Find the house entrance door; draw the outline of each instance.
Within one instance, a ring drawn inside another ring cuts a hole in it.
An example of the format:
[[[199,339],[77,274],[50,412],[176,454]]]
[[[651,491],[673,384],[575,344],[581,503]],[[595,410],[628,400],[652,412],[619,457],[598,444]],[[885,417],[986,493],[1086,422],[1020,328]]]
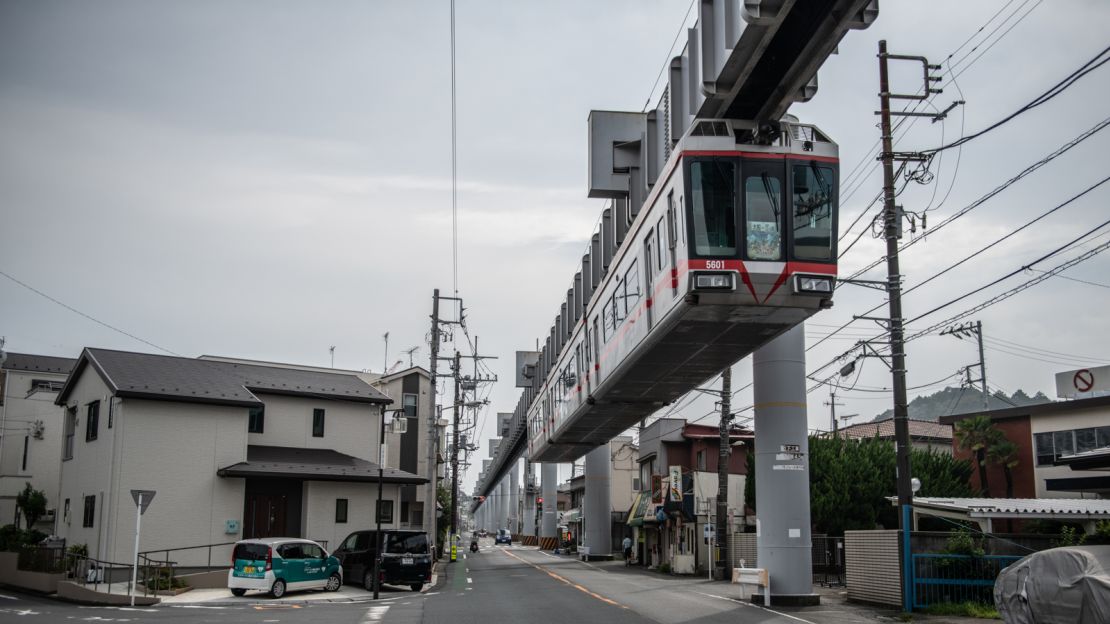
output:
[[[246,525],[244,529],[244,538],[288,537],[286,519],[287,515],[288,501],[286,495],[251,494],[246,497]]]

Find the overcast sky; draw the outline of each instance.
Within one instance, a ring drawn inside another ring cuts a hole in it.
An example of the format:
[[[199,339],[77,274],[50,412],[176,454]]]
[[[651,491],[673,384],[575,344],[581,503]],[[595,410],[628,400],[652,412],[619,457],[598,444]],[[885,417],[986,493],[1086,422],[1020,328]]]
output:
[[[431,290],[452,291],[449,3],[441,2],[59,2],[2,0],[0,4],[0,270],[86,314],[178,355],[213,354],[327,366],[333,344],[336,367],[379,370],[419,345],[414,361],[427,366]],[[482,439],[490,436],[495,411],[512,411],[519,393],[512,385],[513,354],[546,335],[603,204],[586,198],[586,120],[590,109],[641,110],[690,4],[687,0],[535,3],[458,2],[458,289],[468,308],[468,325],[502,382],[493,387]],[[819,74],[819,94],[790,112],[822,128],[841,145],[843,196],[841,224],[846,227],[879,191],[879,175],[848,176],[859,162],[870,171],[877,139],[877,40],[886,38],[893,52],[950,60],[959,76],[935,102],[968,101],[943,123],[918,122],[897,145],[906,150],[932,147],[984,127],[1019,108],[1105,48],[1110,4],[1097,1],[888,1],[870,30],[850,32]],[[1110,362],[1105,316],[1110,299],[1110,256],[1104,254],[1064,274],[1102,286],[1055,278],[970,318],[984,321],[990,386],[1054,394],[1054,372]],[[1110,91],[1110,70],[1103,67],[1043,106],[934,163],[931,185],[910,184],[899,200],[909,211],[929,208],[930,227],[1103,119]],[[902,255],[908,287],[1105,177],[1110,133],[1100,133]],[[909,318],[1026,264],[1107,219],[1108,184],[905,299]],[[9,350],[75,357],[86,346],[158,352],[156,348],[104,327],[0,275],[0,329]],[[940,381],[977,358],[972,344],[934,335],[909,343],[909,385]],[[806,328],[810,345],[846,320],[883,301],[879,292],[847,286]],[[889,394],[862,391],[890,386],[885,368],[872,359],[840,399],[842,413],[876,414],[890,406]],[[862,321],[808,352],[811,371],[878,329]],[[883,242],[865,235],[840,263],[843,276],[882,256]],[[1030,271],[912,325],[927,327],[1036,275]],[[828,428],[827,389],[810,393],[810,427]],[[678,413],[693,420],[713,409],[704,398]],[[916,90],[913,73],[898,71],[895,89]],[[750,363],[736,366],[734,388],[751,381]],[[1035,267],[1047,270],[1081,251],[1072,250]],[[741,408],[751,404],[750,389],[736,397]]]

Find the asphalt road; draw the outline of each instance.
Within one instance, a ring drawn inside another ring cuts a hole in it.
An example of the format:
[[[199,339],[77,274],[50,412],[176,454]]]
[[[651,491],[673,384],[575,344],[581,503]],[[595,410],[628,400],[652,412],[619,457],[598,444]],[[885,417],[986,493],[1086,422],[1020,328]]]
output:
[[[310,622],[314,624],[419,624],[512,624],[529,623],[586,624],[601,622],[616,624],[723,624],[872,623],[881,620],[871,611],[838,608],[763,609],[739,598],[739,587],[698,578],[665,576],[652,572],[625,568],[618,562],[590,564],[524,547],[495,547],[486,539],[479,554],[465,553],[458,562],[441,566],[441,582],[423,593],[398,590],[387,590],[378,602],[359,600],[330,603],[284,603],[263,597],[245,604],[160,605],[155,607],[98,607],[75,605],[0,589],[0,623],[25,622],[32,624],[74,621],[146,623],[162,622],[251,624],[255,623]]]

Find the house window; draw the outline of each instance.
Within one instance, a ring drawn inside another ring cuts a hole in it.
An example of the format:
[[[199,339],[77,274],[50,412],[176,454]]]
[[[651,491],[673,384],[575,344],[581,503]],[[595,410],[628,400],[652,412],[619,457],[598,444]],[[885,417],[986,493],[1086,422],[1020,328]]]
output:
[[[64,439],[63,460],[69,460],[73,458],[77,409],[75,406],[67,409],[66,412],[64,430]]]
[[[321,408],[317,408],[313,410],[312,435],[314,437],[324,437],[325,417],[325,410]]]
[[[393,500],[381,500],[378,509],[378,514],[380,522],[385,523],[393,523]]]
[[[348,519],[348,499],[342,498],[337,498],[336,502],[335,523],[347,523]]]
[[[64,501],[63,510],[63,522],[68,525],[70,522],[70,512],[71,506],[70,499],[66,498]]]
[[[94,526],[96,499],[96,495],[89,495],[84,497],[83,527],[90,528]]]
[[[410,526],[413,528],[419,528],[423,526],[423,504],[420,502],[413,502],[410,506]]]
[[[248,429],[248,433],[258,433],[260,434],[264,432],[264,409],[263,405],[258,407],[253,407],[249,409]]]
[[[44,391],[57,392],[61,390],[65,382],[39,379],[33,379],[31,383],[31,391]]]
[[[114,425],[114,402],[109,398],[108,409],[108,424],[107,426],[110,430]]]
[[[403,394],[403,398],[402,403],[404,411],[406,417],[417,417],[417,394]]]
[[[409,501],[402,501],[400,507],[400,520],[403,522],[409,522],[410,516],[410,505]]]
[[[98,435],[99,413],[99,401],[93,401],[87,405],[86,432],[86,442],[97,440]]]
[[[698,471],[706,471],[706,454],[705,450],[699,450],[696,454],[696,462]]]
[[[21,471],[25,472],[27,469],[27,461],[28,457],[29,445],[30,436],[25,436],[24,441],[22,458],[21,467]]]

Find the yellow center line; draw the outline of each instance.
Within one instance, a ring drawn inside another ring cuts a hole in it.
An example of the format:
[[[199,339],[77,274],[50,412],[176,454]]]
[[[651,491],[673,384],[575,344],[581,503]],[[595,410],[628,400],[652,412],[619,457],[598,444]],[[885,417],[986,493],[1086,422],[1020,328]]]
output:
[[[624,609],[629,609],[629,607],[591,591],[582,585],[576,584],[557,574],[541,566],[528,561],[508,551],[503,551],[503,553],[536,569],[545,573],[555,579],[573,587],[578,590],[600,601]]]

